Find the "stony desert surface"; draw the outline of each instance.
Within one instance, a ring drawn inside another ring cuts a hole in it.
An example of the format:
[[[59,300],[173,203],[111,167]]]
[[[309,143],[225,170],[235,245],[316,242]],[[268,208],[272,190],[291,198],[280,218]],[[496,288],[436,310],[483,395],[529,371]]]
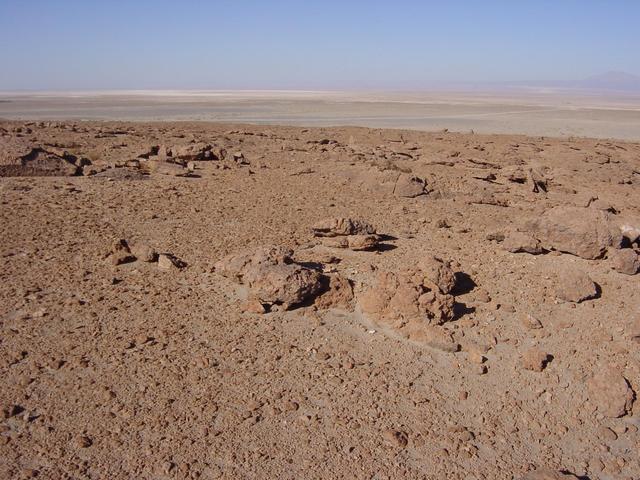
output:
[[[640,93],[607,92],[573,89],[494,87],[490,89],[474,89],[467,86],[456,90],[433,90],[425,92],[309,91],[279,90],[249,91],[174,90],[43,92],[0,92],[0,118],[17,120],[184,121],[202,121],[323,127],[341,125],[433,131],[444,130],[493,134],[498,133],[555,136],[580,136],[596,138],[613,138],[640,141]]]
[[[168,122],[163,123],[0,121],[0,478],[95,479],[269,478],[454,479],[640,479],[640,352],[640,143],[617,140],[490,135],[361,128],[315,128]]]

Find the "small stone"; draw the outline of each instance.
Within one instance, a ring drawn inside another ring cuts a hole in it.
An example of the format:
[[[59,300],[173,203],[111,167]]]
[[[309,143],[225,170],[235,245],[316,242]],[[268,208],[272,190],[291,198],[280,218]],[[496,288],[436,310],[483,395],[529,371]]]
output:
[[[607,427],[601,427],[598,431],[598,437],[603,440],[608,442],[612,442],[616,440],[617,440],[618,437],[616,433],[611,429]]]
[[[441,327],[437,326],[422,326],[409,334],[409,339],[435,349],[450,353],[454,353],[460,351],[460,344],[454,340],[451,334]]]
[[[505,237],[502,243],[502,247],[506,250],[512,253],[520,253],[539,254],[543,252],[540,242],[532,236],[528,234],[520,232],[509,232]]]
[[[484,303],[488,303],[492,300],[489,294],[486,290],[482,289],[478,289],[475,293],[475,297],[478,302]]]
[[[536,348],[531,348],[525,352],[522,358],[522,366],[527,370],[538,372],[542,372],[545,368],[547,364],[550,360],[550,355]]]
[[[91,446],[93,442],[92,441],[89,437],[85,436],[77,436],[75,440],[76,445],[80,448],[87,448]]]
[[[125,239],[120,239],[115,241],[114,241],[110,249],[105,257],[108,262],[112,265],[116,266],[134,261],[136,260],[135,256],[131,252],[128,243]]]
[[[612,367],[604,367],[593,375],[587,382],[590,400],[595,403],[599,412],[607,417],[612,418],[622,417],[630,412],[634,399],[634,393],[625,377],[618,371]]]
[[[237,152],[232,154],[232,157],[235,162],[240,165],[249,165],[249,163],[244,156],[245,155],[241,152]]]
[[[315,224],[312,228],[313,236],[324,237],[330,237],[356,235],[371,235],[376,234],[376,229],[368,223],[362,220],[350,218],[339,217],[337,218],[331,218],[323,220]]]
[[[468,357],[471,362],[477,364],[482,364],[485,362],[486,358],[478,351],[474,349],[468,352]]]
[[[140,261],[147,262],[153,262],[157,260],[158,256],[157,252],[151,247],[145,244],[135,244],[131,249],[132,254]]]
[[[407,198],[412,198],[426,193],[426,182],[421,178],[406,174],[400,174],[396,182],[393,192],[395,196]]]
[[[16,404],[13,404],[3,409],[3,414],[4,418],[8,418],[19,415],[25,411],[24,407],[21,406]]]
[[[521,322],[523,326],[528,329],[539,329],[543,328],[541,321],[537,318],[530,314],[526,314],[522,316],[521,317]]]
[[[579,303],[586,300],[598,297],[598,289],[596,285],[586,273],[576,270],[565,270],[558,275],[558,281],[556,293],[558,298],[568,302]]]
[[[541,468],[530,472],[523,476],[521,480],[578,480],[578,477],[570,473],[566,473],[546,468]]]
[[[181,260],[174,256],[170,254],[160,254],[158,257],[158,267],[163,270],[178,270],[184,268],[185,264]]]
[[[632,249],[622,249],[620,250],[614,250],[611,254],[611,258],[613,267],[617,272],[628,275],[634,275],[640,271],[640,256]]]
[[[267,312],[267,310],[264,305],[257,299],[249,299],[242,305],[241,310],[246,313],[263,314]]]
[[[386,443],[394,447],[401,448],[405,448],[408,444],[408,437],[406,433],[398,430],[388,429],[383,432],[383,438]]]

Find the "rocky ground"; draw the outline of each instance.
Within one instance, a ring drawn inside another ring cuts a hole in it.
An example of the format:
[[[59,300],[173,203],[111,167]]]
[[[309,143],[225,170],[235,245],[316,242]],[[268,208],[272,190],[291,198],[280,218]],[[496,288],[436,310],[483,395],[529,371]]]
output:
[[[0,478],[222,478],[639,479],[640,414],[636,395],[640,388],[640,205],[640,144],[613,141],[338,128],[313,129],[189,123],[105,123],[1,122],[0,127],[0,408]]]

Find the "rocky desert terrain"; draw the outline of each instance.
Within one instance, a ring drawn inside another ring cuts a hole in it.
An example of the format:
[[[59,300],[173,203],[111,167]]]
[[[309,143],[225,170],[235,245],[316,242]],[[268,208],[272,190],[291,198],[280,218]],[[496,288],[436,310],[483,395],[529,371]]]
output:
[[[58,122],[0,121],[0,478],[93,479],[329,478],[388,479],[640,479],[640,261],[640,143],[610,140],[421,132],[350,127],[314,128],[193,123]]]

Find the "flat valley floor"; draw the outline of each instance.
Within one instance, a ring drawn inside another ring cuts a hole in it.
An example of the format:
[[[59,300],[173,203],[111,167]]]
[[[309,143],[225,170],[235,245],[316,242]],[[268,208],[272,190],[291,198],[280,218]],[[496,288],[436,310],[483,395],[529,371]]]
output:
[[[458,132],[521,134],[559,137],[576,136],[598,138],[615,138],[640,141],[640,94],[606,94],[575,90],[512,89],[500,91],[434,91],[426,93],[277,91],[139,91],[55,92],[0,92],[0,118],[34,120],[208,121],[280,125],[317,126],[332,126],[341,125],[437,131],[445,129]]]

